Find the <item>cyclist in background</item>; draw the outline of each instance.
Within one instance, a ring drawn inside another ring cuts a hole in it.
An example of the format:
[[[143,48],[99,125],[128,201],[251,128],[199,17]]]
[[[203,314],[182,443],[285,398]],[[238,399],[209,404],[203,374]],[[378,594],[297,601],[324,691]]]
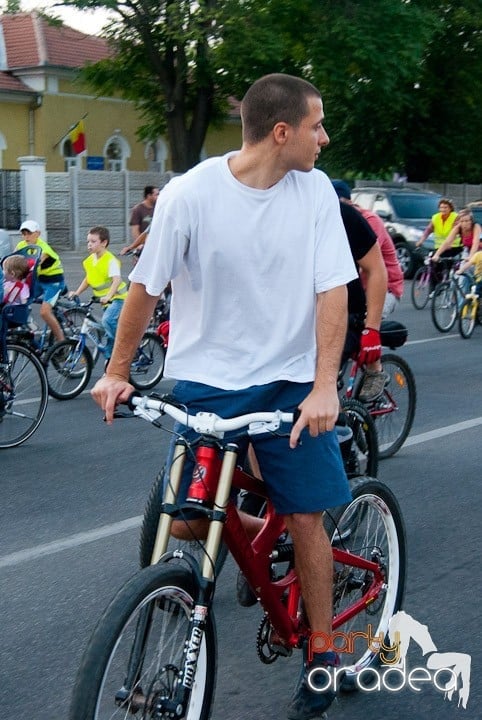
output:
[[[110,241],[110,234],[108,229],[102,226],[97,226],[90,229],[87,238],[87,246],[90,254],[83,262],[85,276],[76,291],[69,293],[69,297],[80,296],[86,289],[90,287],[94,295],[104,307],[102,322],[107,338],[104,354],[107,364],[112,353],[119,316],[127,294],[127,286],[122,278],[119,260],[107,249]]]
[[[438,261],[440,257],[444,256],[446,251],[452,247],[457,238],[460,238],[466,259],[470,259],[479,249],[482,233],[482,229],[480,224],[475,222],[474,215],[467,209],[463,209],[459,214],[450,233],[445,241],[433,256],[433,261]]]
[[[301,410],[289,437],[270,434],[251,437],[265,483],[277,512],[283,516],[294,543],[299,577],[312,632],[331,633],[333,565],[331,547],[322,522],[322,510],[348,501],[350,494],[334,426],[339,412],[337,377],[346,330],[347,283],[357,276],[341,218],[338,199],[326,175],[313,167],[321,149],[330,142],[323,125],[323,104],[318,90],[303,79],[277,73],[260,78],[247,92],[241,104],[243,142],[241,150],[205,160],[183,175],[172,179],[159,196],[145,249],[130,276],[131,287],[121,315],[113,355],[106,373],[91,392],[111,423],[116,403],[128,399],[133,387],[128,384],[130,363],[159,295],[172,279],[171,329],[166,360],[166,374],[178,380],[173,395],[193,412],[204,410],[228,417],[258,410]],[[306,678],[310,668],[336,665],[336,655],[317,644],[310,659],[305,646],[303,668],[287,713],[289,720],[308,720],[320,716],[335,698],[335,692],[313,693]],[[193,469],[186,465],[183,486],[186,493]],[[175,532],[187,532],[181,520]],[[190,523],[199,531],[199,520]]]
[[[380,247],[387,274],[387,292],[385,298],[382,314],[382,319],[385,319],[394,312],[399,305],[404,291],[404,278],[403,271],[400,265],[393,240],[386,229],[382,219],[378,214],[371,211],[356,204],[351,202],[351,191],[349,186],[345,181],[339,180],[333,180],[333,185],[340,199],[353,205],[362,215],[375,233]],[[361,273],[362,284],[366,287],[366,278],[363,270]]]
[[[54,314],[53,309],[61,293],[65,288],[65,282],[62,264],[59,256],[47,242],[40,238],[40,227],[36,221],[28,220],[22,223],[20,230],[23,239],[17,244],[15,250],[21,250],[30,246],[36,246],[41,248],[40,264],[37,271],[39,284],[42,290],[42,303],[40,309],[41,318],[50,328],[56,340],[60,341],[64,339],[64,334],[60,325]]]
[[[452,201],[447,198],[441,198],[438,205],[439,212],[433,215],[430,222],[425,229],[420,239],[416,244],[417,248],[421,246],[432,232],[434,233],[434,248],[437,252],[445,242],[452,231],[457,217],[457,213],[454,208]],[[462,247],[460,237],[456,236],[450,248],[444,251],[443,258],[449,258],[454,257],[460,254]],[[443,280],[443,270],[433,266],[433,271],[430,276],[430,296],[431,298],[436,285]]]
[[[357,352],[359,361],[366,366],[363,384],[360,390],[359,397],[362,402],[371,402],[381,395],[389,378],[388,374],[382,369],[381,353],[380,327],[387,294],[387,272],[377,236],[363,216],[351,202],[349,186],[342,181],[334,180],[332,184],[340,200],[341,213],[353,258],[359,269],[364,282],[358,277],[348,284],[348,302],[349,322],[342,363]]]
[[[433,215],[430,222],[425,229],[420,239],[416,244],[416,247],[421,247],[431,233],[434,233],[434,247],[437,251],[445,241],[451,232],[457,217],[453,202],[447,198],[440,198],[438,205],[438,212]],[[444,255],[447,257],[452,257],[460,252],[461,241],[457,240],[453,245],[451,252]]]

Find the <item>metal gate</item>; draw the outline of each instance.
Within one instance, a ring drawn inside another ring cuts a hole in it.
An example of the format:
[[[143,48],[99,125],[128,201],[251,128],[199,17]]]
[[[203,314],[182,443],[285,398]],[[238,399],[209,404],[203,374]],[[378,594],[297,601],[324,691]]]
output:
[[[9,230],[19,230],[21,219],[21,170],[0,170],[0,227]]]

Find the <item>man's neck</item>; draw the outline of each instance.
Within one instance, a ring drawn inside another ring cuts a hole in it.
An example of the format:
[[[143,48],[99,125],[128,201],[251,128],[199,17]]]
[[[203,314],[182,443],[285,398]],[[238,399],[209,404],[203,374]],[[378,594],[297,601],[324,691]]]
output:
[[[236,154],[230,157],[228,161],[229,168],[234,177],[241,183],[249,187],[256,189],[265,190],[270,188],[279,182],[286,174],[286,169],[280,166],[278,155],[268,149],[264,150],[258,144],[256,147],[248,146],[243,146],[241,150]]]

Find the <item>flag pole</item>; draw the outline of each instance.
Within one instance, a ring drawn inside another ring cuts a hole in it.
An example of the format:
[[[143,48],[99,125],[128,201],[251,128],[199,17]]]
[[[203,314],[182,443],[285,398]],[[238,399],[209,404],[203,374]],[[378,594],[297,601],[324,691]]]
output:
[[[66,133],[64,133],[58,141],[53,145],[52,149],[54,149],[70,134],[79,123],[87,117],[89,113],[87,112],[69,128]]]

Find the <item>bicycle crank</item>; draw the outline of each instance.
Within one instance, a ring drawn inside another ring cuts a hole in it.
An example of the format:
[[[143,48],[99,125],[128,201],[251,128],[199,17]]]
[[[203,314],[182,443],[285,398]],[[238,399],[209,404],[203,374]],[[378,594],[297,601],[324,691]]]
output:
[[[292,649],[282,644],[281,640],[276,634],[266,614],[260,624],[257,634],[257,654],[262,663],[267,664],[271,664],[281,656],[287,657],[292,654]]]

